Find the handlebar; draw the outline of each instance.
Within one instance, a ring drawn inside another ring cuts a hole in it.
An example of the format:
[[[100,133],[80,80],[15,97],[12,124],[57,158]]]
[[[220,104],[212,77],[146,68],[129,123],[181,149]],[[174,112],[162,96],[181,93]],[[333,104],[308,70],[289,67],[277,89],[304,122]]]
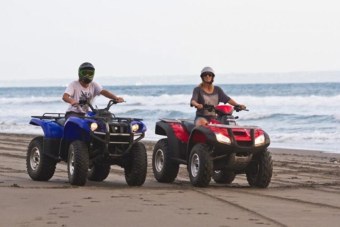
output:
[[[247,109],[242,109],[240,105],[236,105],[235,107],[234,105],[234,110],[237,112],[239,112],[243,110],[244,111],[250,111]]]
[[[215,107],[213,105],[205,104],[203,105],[203,109],[208,110],[210,112],[214,111],[215,109]]]
[[[216,111],[214,112],[218,112],[220,111],[216,109],[214,105],[204,104],[203,107],[203,109],[205,109],[209,111],[209,112]],[[237,112],[244,111],[250,111],[247,109],[242,109],[240,105],[237,105],[232,108]]]
[[[84,92],[82,90],[82,97],[79,101],[79,105],[81,106],[86,105],[88,105],[90,109],[91,109],[94,113],[96,109],[92,106]],[[117,100],[111,99],[108,103],[106,108],[103,109],[108,110],[109,110],[111,106],[118,103]]]

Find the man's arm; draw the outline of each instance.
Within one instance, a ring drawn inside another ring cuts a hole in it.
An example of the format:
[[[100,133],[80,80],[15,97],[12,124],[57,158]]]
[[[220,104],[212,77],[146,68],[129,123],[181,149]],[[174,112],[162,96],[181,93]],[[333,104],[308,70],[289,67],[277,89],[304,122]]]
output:
[[[121,97],[119,97],[115,95],[109,91],[105,89],[104,89],[99,93],[102,95],[106,97],[107,98],[115,100],[118,102],[124,102],[124,99]]]
[[[77,101],[71,98],[69,94],[65,93],[64,93],[62,98],[64,102],[65,101],[67,103],[71,104],[72,106],[77,104]]]

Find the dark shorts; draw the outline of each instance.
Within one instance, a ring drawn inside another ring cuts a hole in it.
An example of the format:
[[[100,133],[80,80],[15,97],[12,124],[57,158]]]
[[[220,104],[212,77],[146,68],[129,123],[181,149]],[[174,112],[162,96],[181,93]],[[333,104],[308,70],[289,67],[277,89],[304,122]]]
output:
[[[84,117],[85,115],[85,113],[81,113],[70,111],[71,112],[66,112],[65,117],[66,121],[69,117]]]
[[[203,116],[197,115],[195,118],[194,124],[195,123],[196,125],[196,121],[201,118],[202,118],[208,121],[209,123],[211,120],[212,119],[216,119],[216,117],[212,116]]]

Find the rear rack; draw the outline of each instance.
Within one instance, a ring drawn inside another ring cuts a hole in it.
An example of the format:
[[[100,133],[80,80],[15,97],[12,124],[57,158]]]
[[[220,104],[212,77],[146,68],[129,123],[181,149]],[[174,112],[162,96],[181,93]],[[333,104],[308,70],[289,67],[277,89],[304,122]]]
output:
[[[159,120],[167,123],[180,123],[183,121],[175,119],[170,119],[162,118]]]
[[[53,119],[57,120],[58,119],[65,118],[65,113],[45,113],[41,116],[31,116],[32,118],[45,119]]]
[[[232,125],[216,124],[208,124],[208,126],[218,127],[223,128],[240,129],[257,129],[260,127],[256,126],[248,126]]]

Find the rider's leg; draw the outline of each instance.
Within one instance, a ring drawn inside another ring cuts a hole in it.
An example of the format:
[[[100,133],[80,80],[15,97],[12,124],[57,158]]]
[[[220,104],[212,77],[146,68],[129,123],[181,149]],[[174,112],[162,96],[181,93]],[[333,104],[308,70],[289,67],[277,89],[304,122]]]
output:
[[[206,118],[202,117],[197,117],[195,120],[195,126],[199,126],[206,125],[208,124],[208,120]]]

